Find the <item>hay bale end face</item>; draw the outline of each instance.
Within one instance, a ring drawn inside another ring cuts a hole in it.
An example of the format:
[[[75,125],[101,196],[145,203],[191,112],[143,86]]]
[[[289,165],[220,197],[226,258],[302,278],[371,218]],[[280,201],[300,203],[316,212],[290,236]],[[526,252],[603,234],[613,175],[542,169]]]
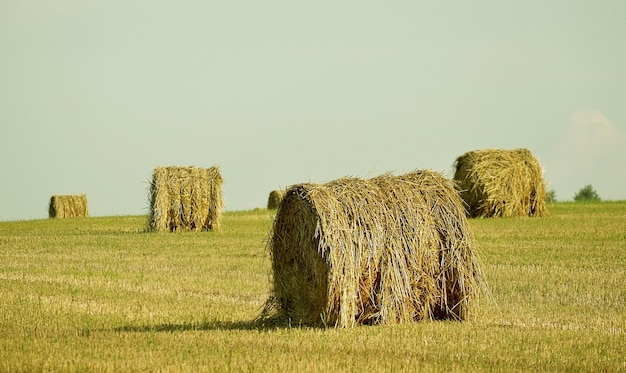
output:
[[[272,260],[273,290],[261,318],[274,318],[302,324],[350,327],[361,324],[377,324],[400,323],[431,319],[467,320],[473,313],[480,288],[484,283],[472,233],[466,219],[463,205],[451,181],[432,171],[417,171],[401,176],[384,175],[372,179],[344,178],[325,184],[301,184],[290,187],[279,205],[268,244]]]
[[[499,149],[485,149],[468,152],[458,157],[454,163],[455,171],[454,177],[462,199],[466,202],[468,217],[506,217],[543,216],[548,214],[546,203],[546,190],[542,168],[538,161],[528,149],[503,150]]]
[[[284,196],[285,192],[284,190],[274,190],[270,192],[268,199],[267,205],[267,209],[277,209],[281,201]]]
[[[64,218],[85,217],[89,217],[88,203],[86,195],[82,194],[83,195],[53,195],[50,200],[49,207],[49,218]]]
[[[223,205],[222,192],[223,180],[217,166],[206,168],[192,167],[170,166],[168,167],[158,167],[154,169],[149,196],[150,212],[148,226],[149,230],[162,232],[185,231],[219,230],[221,225],[221,217]]]

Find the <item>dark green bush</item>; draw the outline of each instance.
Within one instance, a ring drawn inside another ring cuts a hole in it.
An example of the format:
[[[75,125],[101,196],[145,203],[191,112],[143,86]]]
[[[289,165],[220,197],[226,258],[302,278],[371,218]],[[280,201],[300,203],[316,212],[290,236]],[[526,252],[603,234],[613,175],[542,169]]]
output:
[[[574,201],[581,202],[590,202],[599,201],[601,200],[597,192],[593,189],[592,185],[589,184],[582,188],[576,193],[574,197]]]

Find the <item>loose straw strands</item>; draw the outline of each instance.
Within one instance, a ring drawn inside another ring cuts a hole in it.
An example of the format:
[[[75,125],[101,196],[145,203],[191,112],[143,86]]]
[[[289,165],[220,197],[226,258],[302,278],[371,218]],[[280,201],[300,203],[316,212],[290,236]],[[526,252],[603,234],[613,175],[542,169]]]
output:
[[[325,184],[299,184],[289,188],[279,206],[268,244],[272,258],[273,292],[261,317],[273,317],[299,323],[348,327],[360,324],[401,323],[429,319],[469,319],[476,304],[479,288],[485,285],[472,234],[466,220],[463,205],[451,181],[432,171],[417,171],[403,176],[384,175],[372,179],[344,178]]]

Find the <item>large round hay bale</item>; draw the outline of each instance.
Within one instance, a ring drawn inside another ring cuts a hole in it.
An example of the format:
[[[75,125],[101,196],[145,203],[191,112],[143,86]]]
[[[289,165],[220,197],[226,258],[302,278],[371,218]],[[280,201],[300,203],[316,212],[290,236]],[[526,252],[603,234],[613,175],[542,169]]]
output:
[[[277,209],[286,191],[282,190],[274,190],[270,192],[268,199],[267,205],[267,209]]]
[[[222,191],[223,180],[217,166],[209,168],[171,166],[169,167],[158,167],[154,169],[149,196],[150,212],[149,216],[148,229],[155,231],[185,231],[218,230],[221,225],[221,217],[223,204]]]
[[[49,218],[64,218],[85,217],[89,217],[88,202],[85,194],[80,195],[53,195],[50,200],[49,205]]]
[[[372,179],[344,178],[325,184],[299,184],[288,188],[278,209],[268,243],[272,261],[273,293],[266,305],[264,316],[288,320],[294,323],[348,327],[360,324],[401,323],[429,319],[468,319],[475,305],[479,289],[484,283],[472,233],[466,219],[463,204],[453,186],[452,181],[433,171],[417,171],[401,176],[384,175]]]
[[[454,163],[455,171],[454,178],[462,198],[467,204],[467,215],[473,217],[505,217],[542,216],[547,214],[546,199],[546,189],[543,177],[543,170],[538,161],[528,149],[503,150],[499,149],[482,149],[468,152],[458,157]]]

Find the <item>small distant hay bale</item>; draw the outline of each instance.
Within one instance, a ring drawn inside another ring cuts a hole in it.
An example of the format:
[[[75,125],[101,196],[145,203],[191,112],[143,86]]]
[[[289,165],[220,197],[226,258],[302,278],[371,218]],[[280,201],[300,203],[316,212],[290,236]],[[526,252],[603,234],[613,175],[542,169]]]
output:
[[[285,192],[284,190],[274,190],[270,192],[268,199],[267,205],[267,209],[277,209],[281,201],[284,196]]]
[[[49,207],[49,218],[64,218],[87,217],[89,216],[87,196],[84,194],[79,195],[53,195],[50,200]]]
[[[150,206],[148,229],[161,232],[215,230],[219,230],[221,225],[221,217],[223,205],[222,192],[223,181],[218,167],[206,168],[175,166],[158,167],[154,170],[149,194]]]
[[[467,320],[474,313],[480,288],[485,285],[472,233],[466,219],[463,203],[450,180],[433,171],[425,170],[400,176],[384,175],[370,179],[344,178],[321,185],[308,183],[289,187],[277,211],[268,244],[272,261],[273,283],[272,292],[259,319],[320,326],[351,327],[361,324],[391,324],[433,319]]]
[[[467,214],[471,217],[506,217],[543,216],[548,214],[546,203],[546,190],[542,168],[538,161],[528,149],[503,150],[499,149],[482,149],[468,152],[458,157],[454,163],[455,171],[454,178],[462,198],[468,206]]]

